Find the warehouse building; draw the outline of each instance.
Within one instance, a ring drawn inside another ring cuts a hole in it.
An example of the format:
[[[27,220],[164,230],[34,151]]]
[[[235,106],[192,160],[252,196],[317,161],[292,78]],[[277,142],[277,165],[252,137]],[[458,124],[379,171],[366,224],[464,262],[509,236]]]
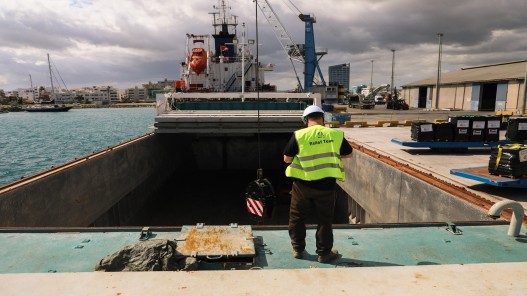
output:
[[[516,114],[526,114],[526,96],[525,83],[527,75],[527,60],[514,62],[464,68],[460,70],[440,74],[439,100],[436,100],[436,92],[437,76],[407,84],[402,86],[402,96],[411,107],[415,108],[463,110],[472,111],[512,111]]]

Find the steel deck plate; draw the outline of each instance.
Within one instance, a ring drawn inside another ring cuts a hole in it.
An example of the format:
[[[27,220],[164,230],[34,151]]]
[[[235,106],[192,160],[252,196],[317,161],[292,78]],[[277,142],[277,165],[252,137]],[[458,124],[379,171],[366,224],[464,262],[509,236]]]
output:
[[[513,262],[527,262],[526,242],[527,236],[524,229],[518,237],[511,237],[507,235],[509,225],[486,223],[478,225],[456,224],[463,234],[457,235],[447,231],[446,223],[432,225],[404,224],[400,225],[336,226],[334,230],[335,247],[342,255],[338,260],[325,264],[316,262],[315,229],[311,227],[307,230],[306,249],[303,261],[293,258],[290,240],[286,226],[272,229],[245,229],[254,236],[248,240],[256,246],[254,267],[265,269],[300,269],[346,267],[398,266],[458,264]],[[96,263],[107,255],[115,252],[130,244],[139,242],[140,229],[132,230],[101,230],[64,229],[45,232],[36,232],[29,230],[0,230],[0,256],[2,260],[0,266],[0,273],[33,273],[92,272]],[[152,239],[174,239],[182,235],[177,229],[152,229]],[[221,270],[225,268],[222,263],[210,263],[199,259],[199,270]],[[244,236],[236,235],[240,239]]]
[[[176,240],[178,241],[177,251],[187,256],[198,257],[216,257],[221,256],[244,257],[253,257],[256,255],[252,230],[250,225],[219,226],[183,226],[180,235]]]

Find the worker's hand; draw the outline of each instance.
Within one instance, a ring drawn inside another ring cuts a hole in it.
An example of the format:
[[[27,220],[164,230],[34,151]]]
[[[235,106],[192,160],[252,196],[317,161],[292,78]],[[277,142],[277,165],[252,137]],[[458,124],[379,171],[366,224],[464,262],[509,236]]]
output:
[[[284,155],[284,162],[287,163],[292,163],[293,159],[294,158],[286,155]]]

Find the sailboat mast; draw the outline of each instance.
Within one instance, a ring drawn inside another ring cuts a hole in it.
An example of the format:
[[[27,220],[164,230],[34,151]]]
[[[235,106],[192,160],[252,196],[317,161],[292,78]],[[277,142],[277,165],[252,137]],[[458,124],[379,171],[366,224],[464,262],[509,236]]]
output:
[[[54,92],[54,88],[52,74],[50,59],[49,54],[48,52],[47,56],[48,60],[48,64],[50,76],[51,86],[51,96],[50,100],[54,99],[53,98]]]
[[[30,84],[30,88],[32,96],[32,100],[35,100],[35,93],[33,87],[32,78],[31,74],[29,74]]]

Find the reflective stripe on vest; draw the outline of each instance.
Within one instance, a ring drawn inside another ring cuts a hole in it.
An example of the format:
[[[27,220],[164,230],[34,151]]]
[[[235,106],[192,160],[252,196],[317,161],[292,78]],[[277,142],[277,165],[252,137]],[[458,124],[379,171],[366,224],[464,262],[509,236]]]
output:
[[[286,168],[286,176],[309,181],[318,180],[329,177],[338,179],[344,182],[345,176],[343,165],[340,156],[340,149],[341,145],[344,140],[344,133],[340,131],[331,129],[320,125],[316,125],[295,132],[295,136],[299,149],[299,154],[294,157],[292,163]]]

